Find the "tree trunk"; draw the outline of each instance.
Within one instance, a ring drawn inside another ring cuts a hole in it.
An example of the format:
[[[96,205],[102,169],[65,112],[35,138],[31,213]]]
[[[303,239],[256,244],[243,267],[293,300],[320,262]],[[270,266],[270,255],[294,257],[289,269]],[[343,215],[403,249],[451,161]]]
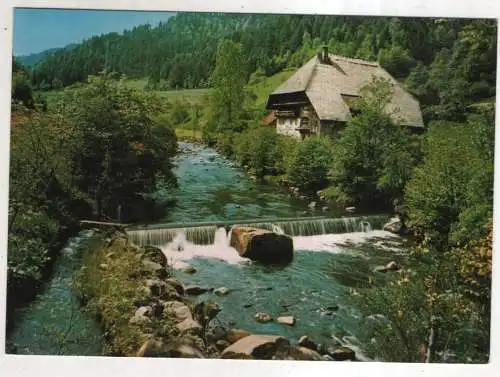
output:
[[[431,363],[432,359],[432,349],[434,341],[435,333],[434,328],[435,327],[431,326],[427,343],[427,346],[425,358],[425,363]]]

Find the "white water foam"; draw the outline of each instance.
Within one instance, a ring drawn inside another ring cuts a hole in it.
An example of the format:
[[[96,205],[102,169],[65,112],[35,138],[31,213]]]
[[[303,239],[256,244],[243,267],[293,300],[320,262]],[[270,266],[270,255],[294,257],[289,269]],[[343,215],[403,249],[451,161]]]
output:
[[[197,258],[207,258],[214,259],[233,264],[249,264],[249,259],[241,257],[235,249],[229,246],[230,234],[227,236],[225,228],[220,228],[216,230],[215,241],[212,245],[196,245],[186,240],[185,234],[181,232],[177,234],[174,240],[161,248],[163,252],[170,264],[175,269],[181,269],[187,266],[187,261]]]
[[[187,241],[185,233],[181,231],[176,235],[172,241],[161,247],[164,254],[174,269],[181,269],[186,267],[188,261],[197,258],[205,258],[214,259],[228,263],[237,265],[248,264],[251,260],[239,256],[238,252],[230,245],[231,231],[227,234],[225,228],[220,228],[216,231],[214,244],[208,245],[196,245],[191,242]],[[293,238],[295,252],[306,251],[311,251],[335,253],[345,252],[345,247],[349,244],[357,244],[366,242],[373,238],[396,238],[397,236],[385,231],[378,230],[365,232],[358,232],[338,234],[328,234],[312,236],[297,236]]]
[[[65,255],[69,256],[73,255],[76,251],[81,245],[81,244],[89,238],[94,235],[95,232],[92,230],[82,230],[75,236],[69,239],[66,244],[61,251],[62,254]]]
[[[397,236],[389,232],[380,230],[370,230],[372,231],[335,234],[328,234],[312,236],[299,236],[293,237],[294,249],[297,251],[305,250],[310,251],[315,251],[335,253],[339,253],[345,251],[345,246],[348,244],[357,244],[369,241],[370,239],[377,238],[396,238]]]

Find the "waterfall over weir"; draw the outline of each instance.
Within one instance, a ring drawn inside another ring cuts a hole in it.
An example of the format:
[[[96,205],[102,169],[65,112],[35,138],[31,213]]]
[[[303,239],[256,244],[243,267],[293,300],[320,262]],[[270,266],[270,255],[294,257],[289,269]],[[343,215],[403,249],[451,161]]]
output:
[[[265,222],[242,222],[243,224],[234,223],[232,226],[247,226],[265,229],[278,233],[285,234],[293,237],[362,232],[368,232],[374,230],[382,229],[383,224],[387,221],[388,216],[380,215],[368,216],[332,218],[290,219]],[[152,245],[160,247],[168,244],[175,240],[183,241],[184,240],[196,245],[211,245],[216,243],[216,234],[220,233],[224,228],[224,232],[229,232],[230,228],[229,226],[225,228],[219,225],[210,225],[190,226],[187,223],[185,227],[171,227],[157,228],[129,229],[127,232],[134,243],[140,246],[148,245]]]

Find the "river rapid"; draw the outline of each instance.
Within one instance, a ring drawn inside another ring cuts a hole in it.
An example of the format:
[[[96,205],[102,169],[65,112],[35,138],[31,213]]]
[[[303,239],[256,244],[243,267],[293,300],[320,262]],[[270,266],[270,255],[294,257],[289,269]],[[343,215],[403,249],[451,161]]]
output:
[[[286,267],[271,267],[252,263],[238,256],[237,252],[229,246],[229,236],[224,229],[201,229],[197,232],[210,234],[210,242],[197,243],[181,231],[158,243],[174,267],[174,274],[186,284],[196,284],[210,288],[227,287],[232,291],[226,296],[217,296],[210,292],[193,298],[196,302],[211,299],[221,304],[222,310],[215,321],[225,326],[244,329],[253,333],[283,335],[295,344],[302,335],[306,335],[314,341],[326,345],[340,343],[354,347],[359,359],[367,359],[363,354],[363,346],[359,341],[365,322],[349,299],[347,291],[367,279],[368,274],[378,265],[383,265],[392,260],[400,261],[405,255],[404,240],[380,229],[382,224],[390,216],[370,216],[363,218],[326,223],[286,225],[279,229],[293,236],[295,255],[293,262]],[[253,182],[239,167],[210,148],[190,143],[179,143],[180,151],[174,162],[179,187],[174,191],[165,187],[156,193],[160,198],[175,199],[175,204],[161,223],[206,222],[216,220],[241,221],[251,219],[289,218],[311,216],[341,217],[348,214],[335,211],[327,213],[309,208],[307,201],[292,198],[277,187]],[[70,289],[73,274],[80,268],[82,251],[92,242],[92,235],[86,231],[69,240],[55,266],[53,278],[31,304],[17,313],[16,324],[8,339],[9,347],[13,353],[34,354],[100,355],[102,336],[100,326],[87,314],[79,310],[79,304]],[[253,318],[257,312],[266,312],[274,318],[281,315],[293,315],[296,319],[295,326],[285,326],[276,322],[260,323]],[[152,238],[149,229],[133,236],[145,243]],[[181,269],[187,265],[194,266],[198,271],[194,274],[183,273]]]

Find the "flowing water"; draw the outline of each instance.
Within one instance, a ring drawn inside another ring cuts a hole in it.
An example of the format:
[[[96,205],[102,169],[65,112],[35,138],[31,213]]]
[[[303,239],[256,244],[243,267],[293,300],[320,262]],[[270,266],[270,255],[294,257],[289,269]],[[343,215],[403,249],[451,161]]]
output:
[[[240,169],[211,149],[191,144],[180,144],[183,152],[176,160],[179,188],[174,194],[178,204],[161,224],[139,227],[129,231],[131,239],[139,245],[151,244],[160,247],[175,269],[175,274],[187,284],[196,284],[211,288],[228,287],[232,292],[222,297],[209,293],[193,298],[196,302],[214,298],[223,308],[217,319],[224,325],[244,329],[254,333],[283,335],[295,343],[303,334],[322,344],[333,344],[335,339],[356,349],[359,358],[363,359],[362,345],[357,340],[363,328],[364,320],[346,297],[346,290],[367,280],[369,273],[377,266],[392,260],[400,261],[404,253],[403,239],[381,230],[383,225],[390,217],[386,215],[350,216],[337,212],[325,213],[320,210],[311,210],[306,202],[291,198],[275,187],[255,184]],[[246,223],[250,219],[261,219],[249,225],[293,236],[295,256],[291,264],[284,267],[263,266],[243,258],[230,246],[231,228],[220,223],[228,219],[234,227],[239,222]],[[274,318],[281,315],[293,315],[298,322],[292,327],[281,325],[275,321],[263,324],[256,321],[253,316],[259,312],[266,312]],[[198,272],[192,275],[181,271],[188,265],[195,266]],[[181,222],[201,222],[198,227],[184,228]],[[304,216],[317,216],[313,219],[303,220]]]
[[[82,254],[86,248],[96,241],[92,231],[83,231],[68,241],[54,267],[54,273],[51,280],[40,294],[26,307],[16,311],[15,326],[8,338],[10,352],[19,354],[58,355],[100,355],[102,347],[100,326],[95,319],[80,310],[80,305],[71,288],[73,274],[80,267]]]
[[[180,187],[173,192],[167,188],[158,191],[158,197],[175,198],[176,204],[160,224],[148,224],[130,232],[131,238],[140,245],[151,244],[160,246],[176,270],[175,274],[187,284],[195,284],[215,288],[226,286],[232,291],[222,298],[211,293],[192,298],[198,301],[214,298],[223,308],[217,319],[224,325],[245,329],[253,333],[280,334],[295,342],[304,334],[317,342],[329,345],[335,338],[354,347],[362,359],[362,346],[356,340],[363,328],[363,320],[346,297],[346,288],[355,287],[360,281],[364,281],[375,266],[400,258],[404,253],[401,239],[381,230],[382,225],[389,217],[384,215],[358,216],[347,217],[345,213],[311,210],[307,202],[291,198],[276,187],[258,184],[250,180],[241,169],[209,148],[187,143],[180,143],[181,152],[175,159],[175,170]],[[72,275],[79,268],[81,253],[92,237],[87,233],[83,233],[69,241],[56,265],[53,279],[32,304],[20,312],[9,340],[16,348],[16,353],[37,354],[64,354],[97,355],[101,349],[101,333],[97,323],[78,309],[78,304],[70,289]],[[220,225],[217,221],[229,221],[233,224],[246,223],[250,219],[260,219],[256,226],[292,236],[295,250],[295,258],[289,266],[279,268],[259,265],[241,257],[229,244],[231,229]],[[297,320],[296,326],[289,327],[273,322],[263,324],[255,321],[254,316],[256,312],[267,312],[274,318],[283,314],[294,315]],[[188,264],[197,267],[198,273],[188,274],[181,271]],[[199,226],[184,228],[181,223],[200,222]],[[303,220],[314,215],[314,220]]]

